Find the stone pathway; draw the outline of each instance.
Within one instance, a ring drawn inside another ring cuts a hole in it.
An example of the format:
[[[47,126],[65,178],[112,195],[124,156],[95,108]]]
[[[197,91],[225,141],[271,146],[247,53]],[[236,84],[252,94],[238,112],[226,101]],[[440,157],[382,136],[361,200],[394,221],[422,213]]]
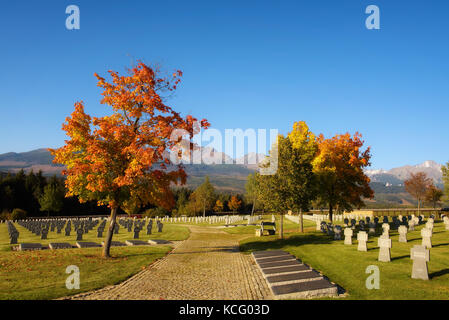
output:
[[[265,280],[250,255],[241,254],[238,250],[238,240],[241,235],[232,235],[215,228],[195,226],[188,226],[191,231],[190,239],[176,243],[174,251],[148,268],[120,284],[95,291],[71,296],[64,299],[99,299],[103,300],[110,299],[131,300],[135,299],[166,300],[181,300],[186,299],[197,300],[201,299],[208,300],[228,300],[232,299],[241,300],[273,299],[273,296]]]

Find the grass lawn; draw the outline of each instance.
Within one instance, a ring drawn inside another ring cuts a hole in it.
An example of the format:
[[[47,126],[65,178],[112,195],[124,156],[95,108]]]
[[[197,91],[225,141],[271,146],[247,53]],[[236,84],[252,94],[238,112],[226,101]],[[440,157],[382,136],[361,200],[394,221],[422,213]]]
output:
[[[112,259],[105,259],[101,258],[102,248],[49,250],[16,252],[11,250],[6,224],[0,224],[0,299],[51,299],[97,289],[121,282],[133,275],[156,260],[163,257],[171,250],[171,246],[147,246],[125,247],[111,247]],[[76,235],[73,229],[70,237],[65,237],[63,229],[61,234],[54,232],[49,232],[47,240],[43,240],[26,229],[16,224],[15,225],[20,233],[18,243],[39,243],[46,245],[51,242],[67,242],[74,245],[76,241]],[[153,225],[153,235],[146,235],[146,228],[140,232],[140,240],[156,239],[175,240],[186,240],[189,236],[190,232],[187,227],[178,225],[164,224],[163,233],[158,233]],[[65,286],[66,278],[70,275],[65,273],[66,267],[70,265],[75,265],[79,267],[81,284],[79,290],[68,290]],[[128,233],[125,228],[120,227],[119,234],[114,234],[113,241],[123,241],[133,239],[133,232]],[[101,243],[105,238],[97,238],[96,227],[87,234],[83,235],[83,241],[90,241]]]
[[[18,243],[40,243],[47,246],[50,242],[67,242],[73,245],[76,243],[76,235],[73,224],[71,234],[72,235],[66,238],[64,228],[60,234],[56,234],[56,228],[54,232],[49,232],[46,240],[41,240],[39,235],[37,236],[25,228],[15,223],[15,226],[19,232]],[[184,240],[188,238],[190,233],[189,229],[184,226],[174,224],[164,223],[163,232],[159,234],[156,230],[156,225],[153,224],[152,235],[146,235],[146,227],[140,232],[139,237],[140,240],[156,239],[173,240]],[[3,251],[10,251],[11,247],[7,230],[6,224],[0,224],[0,253]],[[113,234],[113,241],[120,241],[122,242],[133,239],[134,232],[127,232],[127,229],[120,226],[119,234]],[[106,238],[107,228],[105,231],[102,238],[97,238],[96,227],[87,234],[83,234],[83,241],[88,241],[100,243]]]
[[[101,259],[101,248],[49,250],[26,252],[0,252],[0,300],[21,299],[52,299],[97,289],[110,285],[120,283],[144,268],[156,260],[163,257],[172,249],[168,246],[146,247],[115,247],[111,248],[112,259]],[[69,265],[76,265],[80,271],[80,290],[70,290],[65,287],[65,282],[69,274],[64,273]]]
[[[332,281],[344,288],[348,294],[346,299],[359,299],[363,300],[380,299],[449,299],[449,232],[444,229],[443,223],[435,223],[432,241],[433,246],[430,250],[429,274],[431,281],[411,279],[412,261],[410,257],[410,249],[415,245],[421,244],[420,230],[424,227],[422,225],[408,235],[408,243],[398,243],[398,231],[391,231],[392,246],[391,253],[392,261],[388,263],[377,261],[379,250],[377,246],[377,237],[370,237],[367,244],[368,252],[357,252],[357,244],[356,235],[353,239],[353,246],[344,245],[342,241],[335,241],[320,232],[296,233],[287,234],[284,240],[277,239],[279,235],[259,237],[252,237],[244,239],[240,242],[241,251],[248,253],[258,250],[281,249],[289,252],[326,276]],[[370,274],[366,274],[366,268],[371,265],[378,266],[380,271],[380,289],[367,290],[365,283]]]
[[[236,227],[223,228],[222,230],[227,232],[231,234],[250,234],[255,235],[255,230],[261,228],[258,226],[240,226]],[[283,224],[284,234],[288,233],[297,232],[299,231],[299,224],[293,222],[284,217]],[[303,224],[305,231],[311,231],[315,230],[316,223],[312,221],[304,219]],[[276,223],[276,233],[279,234],[280,228],[280,219],[279,215],[275,215]],[[266,222],[271,222],[272,216],[270,215],[264,215],[260,221],[256,221],[258,225],[262,220]],[[266,227],[271,228],[272,227]]]

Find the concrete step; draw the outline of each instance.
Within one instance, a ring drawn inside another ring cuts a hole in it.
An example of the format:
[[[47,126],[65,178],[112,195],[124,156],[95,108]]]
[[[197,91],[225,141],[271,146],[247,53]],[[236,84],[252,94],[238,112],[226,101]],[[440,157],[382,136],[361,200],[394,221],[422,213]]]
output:
[[[296,260],[296,257],[292,255],[285,255],[283,256],[272,257],[262,258],[256,258],[255,260],[258,264],[261,263],[265,263],[281,261],[292,260]]]
[[[270,287],[276,299],[300,299],[316,297],[327,296],[336,296],[338,290],[336,285],[331,283],[325,279],[310,281],[305,282],[288,284],[282,285],[277,285]]]
[[[266,278],[267,282],[270,287],[288,284],[305,282],[310,281],[314,281],[324,279],[322,275],[314,270],[309,271],[294,273],[285,274],[274,276],[270,276]]]
[[[299,272],[310,271],[311,269],[307,266],[303,264],[299,264],[295,266],[287,266],[275,268],[261,268],[264,277],[275,276],[279,275],[295,273]]]
[[[283,260],[285,261],[281,261],[262,263],[258,263],[258,266],[261,268],[272,268],[285,266],[289,266],[301,264],[301,262],[297,260]]]

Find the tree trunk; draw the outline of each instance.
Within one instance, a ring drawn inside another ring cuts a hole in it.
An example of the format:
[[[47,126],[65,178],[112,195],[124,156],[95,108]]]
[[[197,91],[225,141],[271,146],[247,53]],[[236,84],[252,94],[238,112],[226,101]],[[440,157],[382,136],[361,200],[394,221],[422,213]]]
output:
[[[108,230],[105,241],[103,252],[103,257],[106,258],[110,258],[110,249],[116,221],[117,208],[112,208],[110,218],[109,217],[110,222]]]
[[[331,203],[329,205],[329,217],[331,224],[333,221],[333,207]]]
[[[420,214],[420,199],[418,199],[418,217]]]
[[[255,215],[254,214],[255,206],[255,202],[256,202],[254,199],[251,213],[251,216]]]
[[[283,239],[283,215],[281,212],[280,217],[280,239]]]
[[[302,233],[304,232],[303,221],[303,213],[301,208],[300,210],[299,216],[300,232]]]

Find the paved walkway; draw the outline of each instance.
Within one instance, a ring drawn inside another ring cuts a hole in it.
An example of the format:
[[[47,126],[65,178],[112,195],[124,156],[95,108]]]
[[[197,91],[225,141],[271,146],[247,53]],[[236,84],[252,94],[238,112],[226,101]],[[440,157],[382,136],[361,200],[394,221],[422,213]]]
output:
[[[70,297],[70,299],[121,299],[180,300],[186,299],[225,300],[233,299],[246,300],[274,299],[261,273],[253,261],[250,255],[243,255],[238,250],[238,239],[242,236],[229,234],[219,229],[207,227],[189,226],[191,233],[189,239],[178,243],[170,254],[155,263],[149,268],[139,273],[122,283],[114,286],[110,286],[96,291],[80,294]]]

